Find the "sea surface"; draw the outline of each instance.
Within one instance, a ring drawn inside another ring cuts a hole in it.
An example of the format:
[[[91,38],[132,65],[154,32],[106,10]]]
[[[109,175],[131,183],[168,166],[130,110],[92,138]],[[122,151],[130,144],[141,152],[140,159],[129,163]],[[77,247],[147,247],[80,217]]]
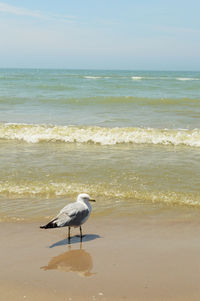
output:
[[[56,212],[69,202],[75,199],[78,193],[86,192],[98,201],[94,206],[94,215],[130,215],[147,214],[155,209],[164,211],[168,208],[176,213],[191,210],[196,214],[200,214],[200,72],[119,71],[85,70],[0,69],[0,221],[24,221],[45,219],[54,216]]]

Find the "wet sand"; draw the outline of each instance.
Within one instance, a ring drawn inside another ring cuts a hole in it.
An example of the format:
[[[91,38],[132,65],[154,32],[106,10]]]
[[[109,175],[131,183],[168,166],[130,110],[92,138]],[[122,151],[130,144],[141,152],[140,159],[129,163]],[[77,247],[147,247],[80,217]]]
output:
[[[2,223],[0,228],[1,246],[0,266],[1,270],[0,277],[0,290],[1,300],[11,301],[20,300],[46,300],[50,301],[65,300],[131,300],[135,301],[146,300],[150,301],[165,300],[200,300],[200,220],[170,219],[151,215],[153,216],[140,219],[131,217],[126,218],[106,217],[91,218],[82,229],[86,235],[81,245],[79,237],[73,236],[69,246],[66,236],[67,228],[46,230],[39,229],[39,223]],[[79,234],[78,228],[72,231],[72,235]]]

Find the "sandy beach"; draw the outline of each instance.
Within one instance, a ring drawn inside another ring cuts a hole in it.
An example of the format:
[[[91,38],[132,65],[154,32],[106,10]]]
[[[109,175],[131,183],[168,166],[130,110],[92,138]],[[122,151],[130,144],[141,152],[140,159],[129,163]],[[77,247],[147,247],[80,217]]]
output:
[[[66,237],[67,228],[48,230],[39,229],[39,223],[2,223],[0,228],[1,236],[1,251],[0,264],[1,268],[0,279],[0,289],[1,299],[6,301],[23,300],[128,300],[199,300],[200,296],[199,278],[200,272],[199,254],[200,250],[200,223],[198,219],[190,221],[180,217],[176,221],[166,216],[152,216],[145,218],[133,218],[105,217],[91,218],[84,227],[85,236],[81,245],[77,235],[79,230],[74,229],[72,233],[73,237],[69,246]]]
[[[200,19],[200,1],[83,1],[23,1],[5,0],[0,2],[0,30],[1,34],[0,63],[0,233],[1,240],[0,265],[0,301],[200,301],[200,41],[199,37]],[[71,225],[77,225],[83,227],[74,229]]]

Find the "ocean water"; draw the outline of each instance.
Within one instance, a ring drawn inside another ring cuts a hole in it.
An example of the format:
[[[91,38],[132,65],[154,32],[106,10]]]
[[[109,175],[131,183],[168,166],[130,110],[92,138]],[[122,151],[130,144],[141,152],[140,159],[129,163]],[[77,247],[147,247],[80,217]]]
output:
[[[86,192],[98,200],[94,207],[94,215],[116,214],[121,215],[135,215],[141,212],[152,212],[153,208],[161,209],[170,208],[176,212],[190,208],[198,213],[200,209],[200,72],[117,71],[89,70],[52,70],[30,69],[0,69],[0,221],[12,221],[37,220],[51,217],[69,201],[74,200],[79,192]]]

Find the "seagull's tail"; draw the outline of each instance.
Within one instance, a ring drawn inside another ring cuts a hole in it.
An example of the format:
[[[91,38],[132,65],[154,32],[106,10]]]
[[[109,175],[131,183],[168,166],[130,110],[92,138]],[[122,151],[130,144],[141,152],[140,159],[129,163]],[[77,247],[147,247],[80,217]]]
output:
[[[44,225],[39,227],[42,229],[46,229],[47,228],[46,225]]]
[[[42,229],[54,228],[58,227],[56,221],[58,219],[55,219],[51,221],[45,225],[39,227]]]

